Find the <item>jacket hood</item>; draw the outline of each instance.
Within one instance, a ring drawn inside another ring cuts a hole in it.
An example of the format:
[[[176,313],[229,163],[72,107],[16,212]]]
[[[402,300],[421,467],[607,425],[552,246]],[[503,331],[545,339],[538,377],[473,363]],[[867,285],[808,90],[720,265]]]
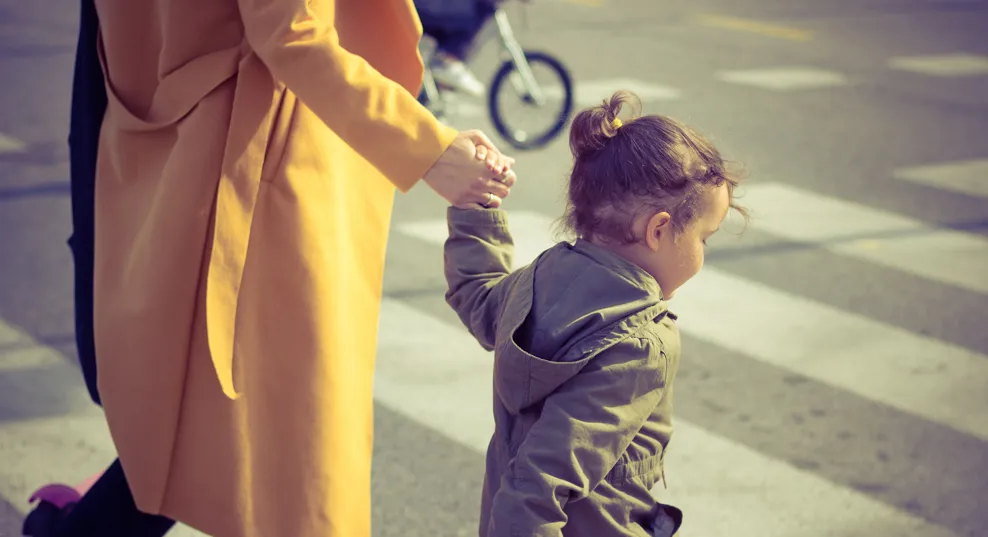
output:
[[[609,251],[581,239],[572,244],[562,242],[546,251],[529,266],[523,268],[500,322],[503,331],[495,365],[495,389],[504,405],[513,412],[539,402],[567,380],[578,373],[594,356],[637,332],[644,324],[651,323],[666,314],[667,308],[657,281],[640,267]]]

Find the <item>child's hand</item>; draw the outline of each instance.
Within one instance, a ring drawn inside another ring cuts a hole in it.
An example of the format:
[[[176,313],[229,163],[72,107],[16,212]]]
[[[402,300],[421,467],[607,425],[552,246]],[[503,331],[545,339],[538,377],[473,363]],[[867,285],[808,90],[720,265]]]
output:
[[[488,209],[497,208],[501,206],[503,199],[489,192],[487,204],[470,203],[464,204],[453,204],[454,207],[462,209]],[[494,179],[505,184],[509,189],[516,183],[516,175],[513,170],[509,169],[502,174],[495,175]]]
[[[478,145],[476,148],[476,158],[479,160],[485,160],[488,168],[493,174],[493,178],[502,183],[510,189],[516,181],[516,174],[511,168],[515,160],[497,153],[488,151],[486,147]],[[473,203],[461,204],[455,204],[452,206],[462,209],[476,209],[495,208],[500,207],[502,203],[502,199],[490,192],[486,204]]]
[[[498,151],[489,151],[487,147],[482,145],[476,145],[476,159],[485,161],[489,170],[497,174],[502,174],[509,170],[514,163],[514,159],[505,156]]]

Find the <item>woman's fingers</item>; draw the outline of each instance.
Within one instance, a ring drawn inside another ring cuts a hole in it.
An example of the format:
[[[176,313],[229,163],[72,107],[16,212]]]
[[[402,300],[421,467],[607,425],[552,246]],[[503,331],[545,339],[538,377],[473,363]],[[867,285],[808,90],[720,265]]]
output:
[[[501,183],[509,188],[513,187],[516,182],[517,177],[514,171],[509,169],[504,172],[504,173],[494,177],[495,180]]]
[[[505,173],[485,180],[481,188],[481,195],[485,196],[489,193],[502,200],[510,195],[510,190],[516,181],[516,176],[513,170],[507,170]]]
[[[507,198],[510,194],[510,188],[506,185],[498,181],[491,179],[483,181],[474,193],[482,197],[486,197],[488,193],[492,194],[500,198]]]
[[[468,137],[477,147],[477,158],[480,160],[486,160],[489,170],[498,173],[502,173],[514,164],[514,159],[503,155],[490,140],[486,135],[479,131],[475,130],[472,130],[461,133]]]
[[[514,173],[510,171],[503,178],[495,178],[483,179],[477,182],[469,195],[456,205],[459,206],[474,204],[489,208],[501,207],[504,198],[510,196],[510,187],[515,181]]]
[[[461,133],[465,135],[476,145],[483,146],[489,150],[495,152],[499,152],[497,148],[485,134],[478,130],[468,130]]]
[[[507,156],[506,157],[495,150],[490,150],[486,147],[482,145],[476,146],[476,151],[475,155],[478,160],[484,161],[488,171],[498,174],[504,173],[509,167]]]
[[[491,194],[486,197],[482,205],[487,208],[497,208],[501,206],[503,201],[498,195]]]

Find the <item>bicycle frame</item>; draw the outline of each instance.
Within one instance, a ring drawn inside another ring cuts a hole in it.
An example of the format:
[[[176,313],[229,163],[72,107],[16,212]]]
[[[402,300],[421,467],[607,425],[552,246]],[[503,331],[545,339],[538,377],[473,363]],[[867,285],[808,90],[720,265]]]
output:
[[[522,47],[516,38],[506,12],[503,8],[497,7],[493,17],[499,34],[503,50],[514,66],[520,77],[512,77],[511,82],[517,92],[535,101],[537,105],[541,106],[545,104],[545,96],[536,82],[530,66],[526,58]],[[424,74],[423,83],[423,90],[430,103],[441,103],[441,93],[427,64]]]
[[[522,90],[527,90],[525,94],[533,99],[540,106],[545,105],[545,98],[540,88],[535,80],[529,64],[525,57],[523,49],[514,34],[506,13],[502,8],[497,8],[494,17],[502,42],[503,49],[506,51],[520,76],[524,88],[519,88],[515,77],[511,79],[516,91],[522,94]]]

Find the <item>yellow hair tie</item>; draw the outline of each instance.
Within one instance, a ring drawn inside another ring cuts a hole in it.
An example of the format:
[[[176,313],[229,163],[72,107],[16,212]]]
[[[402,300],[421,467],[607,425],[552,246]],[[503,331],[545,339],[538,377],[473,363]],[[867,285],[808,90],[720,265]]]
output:
[[[612,126],[615,130],[620,128],[623,124],[621,120],[619,118],[615,118],[612,122]]]

